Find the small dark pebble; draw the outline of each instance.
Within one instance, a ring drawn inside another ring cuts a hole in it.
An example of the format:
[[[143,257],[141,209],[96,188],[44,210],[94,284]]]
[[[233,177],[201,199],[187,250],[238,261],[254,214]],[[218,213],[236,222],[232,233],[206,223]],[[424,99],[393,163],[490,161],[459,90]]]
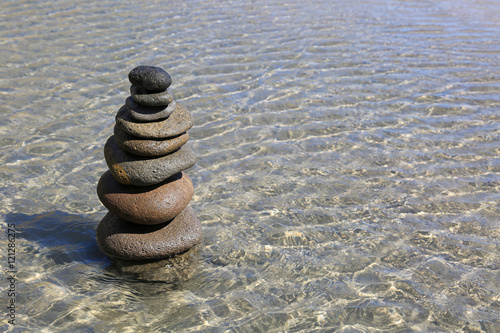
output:
[[[132,70],[129,74],[129,79],[132,84],[138,86],[142,87],[150,92],[160,92],[164,91],[171,85],[172,81],[171,76],[167,72],[162,69],[158,67],[150,66],[138,66]]]

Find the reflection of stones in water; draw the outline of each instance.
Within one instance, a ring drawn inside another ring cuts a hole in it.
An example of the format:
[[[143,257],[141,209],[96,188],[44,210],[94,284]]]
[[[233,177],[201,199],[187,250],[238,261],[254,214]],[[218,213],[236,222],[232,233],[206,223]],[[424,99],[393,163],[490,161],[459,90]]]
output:
[[[198,244],[189,250],[177,256],[161,260],[130,260],[114,259],[117,269],[125,276],[130,276],[137,279],[147,281],[171,283],[183,282],[191,278],[197,269],[201,245]]]
[[[303,246],[314,245],[315,241],[309,237],[309,236],[302,232],[297,230],[292,230],[288,231],[280,232],[274,234],[270,237],[270,241],[272,244],[286,246]]]

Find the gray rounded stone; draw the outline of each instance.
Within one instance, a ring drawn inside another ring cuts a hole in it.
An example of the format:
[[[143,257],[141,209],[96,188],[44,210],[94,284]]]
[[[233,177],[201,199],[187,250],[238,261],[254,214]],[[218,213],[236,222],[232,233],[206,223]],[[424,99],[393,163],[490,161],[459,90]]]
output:
[[[130,135],[142,138],[151,139],[162,139],[177,136],[189,130],[194,124],[194,119],[187,109],[177,102],[174,112],[166,119],[153,122],[139,122],[133,119],[128,111],[127,107],[123,106],[118,112],[115,119],[118,127]]]
[[[147,122],[156,121],[168,118],[174,111],[176,106],[176,101],[173,101],[166,106],[162,106],[152,107],[144,106],[136,103],[132,97],[128,97],[126,100],[126,105],[131,116],[135,120],[141,122]]]
[[[135,260],[141,260],[162,259],[174,256],[185,252],[202,241],[201,224],[189,204],[179,215],[172,220],[163,224],[147,226],[128,222],[116,216],[110,212],[100,221],[97,227],[97,242],[102,252],[112,258]]]
[[[104,148],[104,156],[109,169],[115,179],[120,183],[125,185],[146,186],[157,184],[178,173],[193,166],[196,162],[196,155],[190,147],[186,144],[176,151],[167,155],[161,157],[151,158],[137,156],[126,152],[121,149],[112,135],[107,141]]]
[[[167,105],[173,101],[173,97],[167,90],[162,92],[155,93],[151,93],[145,90],[144,88],[132,85],[130,89],[131,94],[133,99],[139,104],[146,106],[163,106]]]
[[[145,139],[133,136],[130,135],[115,125],[114,130],[115,140],[122,150],[138,156],[164,156],[178,149],[188,141],[189,137],[188,131],[181,134],[181,135],[164,139]]]
[[[164,70],[158,67],[150,66],[138,66],[131,71],[128,76],[131,83],[138,86],[142,87],[151,92],[160,92],[164,91],[171,85],[172,81],[171,76]]]

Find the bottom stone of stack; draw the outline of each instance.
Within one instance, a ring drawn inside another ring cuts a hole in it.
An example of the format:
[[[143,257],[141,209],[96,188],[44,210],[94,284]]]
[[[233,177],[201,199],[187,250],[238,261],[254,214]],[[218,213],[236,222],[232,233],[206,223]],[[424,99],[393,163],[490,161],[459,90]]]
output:
[[[193,211],[189,204],[179,215],[172,220],[165,223],[154,225],[141,225],[129,222],[122,219],[109,212],[100,222],[97,227],[97,242],[102,252],[108,256],[115,259],[136,260],[156,260],[168,258],[185,252],[200,242],[202,238],[201,223]]]
[[[196,271],[199,259],[201,247],[199,243],[187,251],[183,253],[170,258],[158,260],[132,260],[115,259],[114,261],[116,266],[123,276],[129,276],[135,279],[150,281],[172,283],[180,283],[186,281],[192,277]]]

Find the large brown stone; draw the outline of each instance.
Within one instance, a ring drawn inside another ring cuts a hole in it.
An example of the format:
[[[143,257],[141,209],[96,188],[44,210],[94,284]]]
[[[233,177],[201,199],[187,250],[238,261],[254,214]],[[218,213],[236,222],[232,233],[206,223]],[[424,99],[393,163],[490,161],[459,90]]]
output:
[[[178,136],[164,139],[145,139],[129,135],[129,134],[125,132],[115,125],[114,132],[115,139],[120,148],[132,154],[140,156],[164,156],[178,149],[188,141],[189,137],[188,131]]]
[[[166,138],[179,135],[190,129],[194,123],[194,119],[187,109],[177,102],[174,112],[166,119],[153,122],[140,122],[133,119],[128,111],[126,106],[121,107],[116,116],[116,125],[127,133],[134,136],[143,138],[158,139]]]
[[[100,200],[107,209],[117,216],[127,221],[145,225],[151,225],[163,223],[171,220],[181,213],[184,208],[189,204],[194,192],[192,181],[187,175],[181,172],[169,178],[165,181],[157,185],[142,187],[126,185],[117,182],[112,175],[110,171],[106,171],[101,177],[98,183],[97,192]]]
[[[125,185],[146,186],[157,184],[162,182],[181,171],[189,168],[196,163],[196,156],[192,149],[186,144],[176,151],[164,156],[158,157],[143,157],[134,155],[121,150],[113,135],[107,141],[104,148],[104,156],[109,169],[115,179],[120,183]]]
[[[178,216],[171,221],[163,224],[147,226],[128,222],[109,212],[100,222],[97,227],[97,241],[102,252],[112,258],[136,260],[164,259],[184,252],[201,242],[202,237],[201,228],[201,224],[189,204]]]

